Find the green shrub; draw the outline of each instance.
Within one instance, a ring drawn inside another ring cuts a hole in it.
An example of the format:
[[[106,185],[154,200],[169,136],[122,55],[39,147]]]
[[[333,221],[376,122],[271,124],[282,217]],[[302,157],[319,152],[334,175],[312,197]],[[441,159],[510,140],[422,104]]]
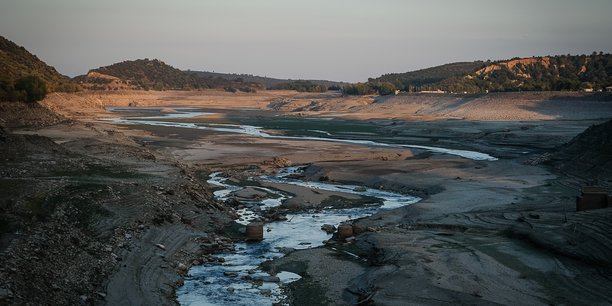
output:
[[[47,93],[47,87],[45,81],[41,78],[37,76],[31,75],[16,80],[14,84],[14,89],[17,94],[17,100],[19,100],[32,103],[41,100],[45,98]]]

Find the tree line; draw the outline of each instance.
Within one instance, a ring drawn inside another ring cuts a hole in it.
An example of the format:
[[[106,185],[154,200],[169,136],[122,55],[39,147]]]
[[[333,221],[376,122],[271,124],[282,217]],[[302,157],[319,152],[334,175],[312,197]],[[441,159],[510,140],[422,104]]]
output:
[[[522,61],[518,58],[506,61],[487,62],[480,61],[449,64],[405,73],[393,74],[387,74],[375,79],[369,79],[368,82],[353,84],[344,87],[343,92],[347,94],[356,94],[360,95],[371,94],[391,94],[391,89],[409,92],[431,91],[440,90],[448,92],[463,93],[501,92],[508,91],[568,91],[591,90],[596,91],[603,90],[612,85],[612,55],[594,52],[589,55],[564,55],[535,58],[531,61]],[[514,60],[518,61],[511,64]]]

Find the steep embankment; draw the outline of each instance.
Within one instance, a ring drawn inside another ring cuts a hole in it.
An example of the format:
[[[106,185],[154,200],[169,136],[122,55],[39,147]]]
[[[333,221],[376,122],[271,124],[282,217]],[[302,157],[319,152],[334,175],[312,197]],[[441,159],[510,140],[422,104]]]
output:
[[[612,119],[607,122],[589,127],[586,131],[577,136],[568,143],[558,149],[552,156],[552,164],[561,171],[580,177],[586,182],[593,181],[591,182],[610,187],[612,184],[611,172],[612,174]]]
[[[205,183],[199,180],[198,172],[206,169],[188,167],[173,159],[145,148],[110,125],[71,123],[32,131],[11,129],[21,134],[9,133],[0,126],[0,238],[0,305],[50,304],[57,305],[103,304],[116,305],[130,304],[169,305],[174,303],[173,289],[181,284],[180,277],[194,260],[207,260],[210,252],[230,246],[229,240],[221,240],[213,233],[228,219],[228,214],[212,200]],[[29,110],[27,120],[21,122],[29,127],[45,124],[58,118],[39,105],[2,104],[2,119],[23,118],[23,112]],[[214,248],[201,248],[199,244],[212,241],[216,243]]]

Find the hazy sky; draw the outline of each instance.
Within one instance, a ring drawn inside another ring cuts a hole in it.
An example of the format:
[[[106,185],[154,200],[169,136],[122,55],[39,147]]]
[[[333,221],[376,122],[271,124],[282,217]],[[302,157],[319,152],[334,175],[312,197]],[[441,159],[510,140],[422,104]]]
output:
[[[71,76],[85,73],[90,69],[129,59],[156,58],[181,69],[244,73],[283,78],[307,78],[358,81],[392,72],[403,72],[456,61],[467,61],[555,54],[580,54],[595,51],[612,52],[612,0],[394,0],[181,0],[167,1],[104,0],[0,0],[0,34],[25,47],[62,73]]]

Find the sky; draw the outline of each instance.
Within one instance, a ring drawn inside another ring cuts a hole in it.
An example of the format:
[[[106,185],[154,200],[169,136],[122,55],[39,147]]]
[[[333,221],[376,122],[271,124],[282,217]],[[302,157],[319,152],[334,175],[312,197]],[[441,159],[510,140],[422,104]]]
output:
[[[386,73],[411,71],[452,62],[564,54],[589,54],[595,51],[612,52],[612,0],[376,0],[180,0],[168,1],[104,0],[0,0],[0,35],[26,48],[63,74],[70,76],[85,74],[88,70],[122,61],[143,58],[157,58],[179,69],[251,74],[271,77],[299,79],[323,79],[352,82],[363,81]]]

